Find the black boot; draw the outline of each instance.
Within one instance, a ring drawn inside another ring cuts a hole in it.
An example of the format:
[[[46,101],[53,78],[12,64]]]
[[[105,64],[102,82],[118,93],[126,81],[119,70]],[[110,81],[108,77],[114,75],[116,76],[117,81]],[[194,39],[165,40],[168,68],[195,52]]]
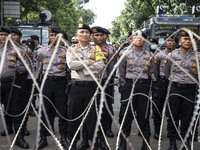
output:
[[[25,136],[29,136],[30,134],[30,133],[27,129],[27,127],[24,127],[24,134]]]
[[[77,150],[76,142],[74,142],[71,148],[71,150]]]
[[[170,139],[170,146],[168,150],[177,150],[176,141],[176,139]]]
[[[87,139],[83,139],[81,143],[78,147],[78,150],[85,150],[90,147],[89,143]]]
[[[102,137],[98,139],[98,148],[101,150],[109,150],[109,149],[106,143],[105,144],[105,139]]]
[[[185,142],[186,148],[185,148],[185,146],[184,147],[182,150],[191,150],[191,147],[188,139],[187,142]],[[187,149],[186,149],[187,148]]]
[[[22,132],[21,134],[20,132],[16,140],[15,145],[18,146],[23,149],[28,149],[29,148],[29,144],[24,140]]]
[[[69,146],[69,144],[67,140],[65,135],[61,135],[61,140],[60,141],[63,147],[63,148],[68,150]]]
[[[47,147],[48,144],[46,136],[41,136],[41,138],[38,145],[38,149],[42,149],[46,147]]]
[[[114,137],[114,132],[113,134],[112,130],[108,129],[110,130],[106,130],[105,133],[107,137],[112,138]]]
[[[143,144],[142,144],[141,150],[150,150],[148,147],[147,143],[149,144],[149,137],[148,138],[146,138],[146,142],[143,140]],[[146,143],[146,142],[148,142]]]
[[[0,134],[2,136],[6,136],[6,133],[4,129]],[[8,128],[8,135],[9,135],[14,133],[12,129],[9,130]]]
[[[126,150],[126,141],[122,136],[121,138],[120,145],[118,149],[119,150]]]

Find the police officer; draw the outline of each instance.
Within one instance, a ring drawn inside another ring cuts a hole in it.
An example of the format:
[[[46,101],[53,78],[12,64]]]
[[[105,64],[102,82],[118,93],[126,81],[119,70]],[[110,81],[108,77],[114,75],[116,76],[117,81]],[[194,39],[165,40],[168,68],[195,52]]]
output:
[[[22,99],[20,99],[19,94],[20,93],[19,86],[16,85],[15,82],[16,75],[21,73],[21,62],[18,55],[17,54],[16,50],[22,51],[19,49],[14,49],[12,45],[9,42],[8,45],[5,45],[5,41],[7,37],[11,32],[11,30],[7,27],[1,26],[0,29],[0,40],[2,44],[3,48],[2,46],[0,52],[0,57],[2,57],[3,50],[4,46],[7,47],[6,52],[5,60],[2,71],[1,78],[1,92],[2,104],[4,105],[5,109],[5,110],[8,114],[5,115],[5,120],[7,125],[8,133],[9,134],[13,132],[12,129],[12,125],[13,123],[15,132],[17,132],[20,126],[23,116],[23,115],[13,117],[9,115],[17,115],[21,114],[24,109],[23,105],[18,105],[23,103]],[[16,140],[16,141],[15,145],[20,147],[21,148],[25,149],[29,148],[29,147],[28,143],[24,140],[24,132],[23,128],[22,128]],[[4,130],[1,134],[2,136],[5,131]]]
[[[193,114],[194,107],[196,96],[196,83],[183,71],[179,68],[177,64],[178,64],[188,73],[196,79],[197,79],[197,67],[196,69],[197,63],[197,59],[194,52],[192,48],[192,42],[190,37],[189,34],[184,31],[180,33],[181,38],[180,36],[179,42],[181,46],[180,47],[180,48],[175,50],[168,54],[169,57],[175,61],[175,63],[174,63],[168,59],[165,60],[165,68],[164,70],[166,78],[171,82],[170,95],[171,95],[168,100],[167,123],[167,136],[170,140],[170,146],[168,150],[175,150],[177,149],[176,142],[177,135],[178,135],[173,122],[173,119],[177,128],[180,120],[180,130],[182,138],[184,138],[186,134],[188,128]],[[186,147],[182,149],[186,149],[190,150],[189,137],[188,137],[186,142],[185,143]]]
[[[154,139],[158,140],[159,138],[160,129],[161,121],[162,118],[161,118],[163,107],[166,97],[168,84],[168,80],[165,78],[164,74],[164,70],[166,55],[174,50],[176,43],[174,37],[170,37],[170,34],[168,33],[167,32],[165,40],[166,39],[165,43],[166,47],[165,51],[159,52],[155,55],[154,73],[154,76],[156,79],[155,85],[153,86],[152,91],[153,102],[154,102],[153,106],[153,110],[154,128]],[[151,46],[151,50],[155,48]],[[153,40],[152,41],[153,43]]]
[[[107,58],[107,62],[111,61],[110,62],[107,67],[106,72],[104,72],[103,76],[102,74],[103,78],[103,82],[101,83],[105,83],[105,82],[110,74],[113,68],[115,63],[116,63],[116,57],[113,58],[112,57],[114,54],[115,53],[115,49],[113,45],[107,43],[107,40],[109,37],[110,32],[105,28],[103,28],[104,32],[104,35],[102,47],[104,49],[102,49],[106,58]],[[105,106],[104,109],[102,116],[102,125],[104,129],[106,136],[112,138],[114,137],[114,133],[112,131],[112,118],[109,114]],[[106,89],[108,96],[107,95],[106,99],[108,106],[109,109],[112,114],[113,115],[114,115],[113,108],[112,104],[114,103],[114,79],[115,73],[114,73],[110,80]],[[110,59],[112,58],[112,60]]]
[[[144,95],[149,95],[149,86],[150,82],[149,77],[151,75],[152,71],[152,63],[151,59],[152,53],[148,50],[144,50],[143,46],[145,42],[141,37],[133,36],[133,44],[134,46],[125,54],[124,52],[125,57],[124,58],[121,62],[119,66],[119,72],[121,83],[123,83],[123,89],[121,95],[121,103],[119,117],[119,122],[121,125],[123,119],[128,102],[127,99],[129,99],[130,94],[131,94],[133,83],[135,83],[135,86],[133,90],[134,94],[141,93],[146,94]],[[135,95],[137,96],[133,96],[133,98],[131,102],[131,105],[133,105],[133,109],[136,115],[136,118],[146,141],[149,143],[150,131],[149,116],[150,108],[149,104],[149,100],[146,96],[140,95]],[[131,125],[133,118],[133,116],[131,107],[130,105],[127,113],[128,114],[126,114],[124,123],[122,127],[122,130],[126,137],[130,136],[131,129]],[[120,147],[119,145],[119,150],[126,150],[126,143],[125,139],[121,136]],[[143,139],[143,144],[141,150],[148,150],[148,148],[146,143]],[[141,33],[143,38],[147,38],[146,37],[145,33],[138,32],[137,34]]]
[[[44,100],[44,106],[46,110],[47,115],[51,125],[52,125],[52,111],[50,110],[54,109],[52,105],[53,103],[56,108],[58,112],[59,120],[59,132],[61,136],[61,140],[60,141],[62,145],[65,149],[68,149],[69,144],[66,139],[67,135],[67,121],[62,118],[65,117],[66,119],[67,113],[67,101],[65,91],[67,78],[66,80],[66,71],[67,66],[66,61],[66,53],[67,49],[63,46],[59,46],[56,53],[55,57],[48,73],[48,75],[43,91],[44,96],[45,96],[52,102],[50,103],[45,97]],[[37,56],[36,69],[38,73],[42,72],[44,75],[50,62],[51,57],[53,53],[56,49],[55,48],[57,39],[55,39],[57,34],[60,33],[60,29],[52,26],[53,27],[49,27],[49,40],[51,44],[49,46],[43,47],[38,50]],[[46,130],[42,124],[40,132],[41,136],[38,147],[40,150],[48,145],[46,136],[48,135],[47,131]],[[45,115],[42,115],[42,119],[46,124],[46,120],[44,116]],[[42,64],[42,66],[40,69],[40,64]]]
[[[105,58],[103,54],[100,49],[94,46],[93,46],[89,43],[90,39],[90,36],[92,32],[89,26],[85,24],[79,24],[77,29],[76,36],[79,40],[79,43],[73,47],[69,48],[67,52],[67,61],[69,68],[71,71],[71,85],[68,102],[69,114],[69,119],[74,119],[81,115],[84,111],[88,105],[96,90],[97,86],[94,80],[90,74],[84,66],[79,59],[80,58],[95,76],[98,79],[99,72],[103,69],[104,65],[104,61],[103,61]],[[96,118],[97,116],[95,108],[95,104],[93,104],[87,117],[84,123],[86,128],[85,129],[89,140],[92,140],[96,123]],[[70,122],[69,123],[69,136],[68,136],[70,140],[71,141],[75,134],[81,122],[81,118],[78,119],[74,121]],[[76,143],[79,141],[80,137],[80,132],[76,137],[74,143],[72,147],[73,150],[76,150]],[[97,141],[95,144],[95,148],[93,149],[98,149],[97,145]]]
[[[21,86],[19,95],[21,100],[24,100],[24,102],[22,102],[24,109],[25,109],[30,97],[31,91],[30,80],[28,80],[28,72],[26,68],[25,67],[22,62],[18,65],[19,67],[18,72],[16,80],[16,84]],[[33,65],[32,58],[32,53],[31,49],[30,49],[25,45],[20,42],[22,35],[21,31],[14,27],[9,28],[11,29],[12,34],[12,38],[16,43],[17,46],[20,50],[21,55],[22,53],[23,58],[28,65],[29,65],[30,69],[34,66],[30,66]],[[29,136],[27,135],[31,135],[30,134],[26,127],[27,125],[28,119],[28,115],[24,123],[24,135]]]

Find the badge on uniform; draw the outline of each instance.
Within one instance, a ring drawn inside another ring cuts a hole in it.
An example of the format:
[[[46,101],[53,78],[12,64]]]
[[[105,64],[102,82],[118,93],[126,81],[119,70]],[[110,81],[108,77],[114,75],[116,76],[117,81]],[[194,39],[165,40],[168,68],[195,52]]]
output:
[[[165,65],[167,63],[167,59],[165,59],[164,62]]]
[[[45,60],[45,63],[49,63],[49,61],[47,60]]]
[[[133,64],[132,60],[131,62],[130,60],[129,64]]]
[[[63,53],[61,53],[62,56],[66,56],[65,55],[64,51]]]

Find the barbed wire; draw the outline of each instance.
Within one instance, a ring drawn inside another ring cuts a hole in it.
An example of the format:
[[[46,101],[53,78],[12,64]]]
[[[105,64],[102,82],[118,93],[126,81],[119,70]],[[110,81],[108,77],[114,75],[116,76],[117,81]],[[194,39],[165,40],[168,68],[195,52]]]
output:
[[[32,107],[38,119],[36,139],[36,149],[38,149],[38,145],[40,134],[40,126],[42,123],[51,135],[59,148],[59,149],[63,149],[61,144],[53,133],[44,107],[43,98],[46,96],[43,93],[44,86],[51,66],[54,59],[59,46],[60,40],[68,47],[69,47],[68,43],[62,38],[62,34],[58,34],[56,38],[50,46],[56,42],[55,50],[53,52],[48,65],[47,70],[44,75],[40,87],[37,81],[37,77],[39,73],[38,71],[35,76],[27,63],[21,55],[15,43],[11,39],[11,35],[9,35],[5,42],[1,59],[0,70],[0,80],[5,59],[5,55],[8,43],[10,42],[18,56],[27,70],[33,81],[32,90],[29,100],[25,108],[22,113],[16,115],[8,114],[3,108],[1,103],[0,109],[3,126],[6,132],[8,144],[11,145],[10,149],[13,149],[13,146],[27,115],[30,106]],[[121,134],[125,139],[131,149],[134,150],[131,142],[126,138],[122,132],[122,127],[124,123],[129,107],[130,107],[133,116],[137,127],[143,138],[150,149],[151,149],[149,144],[144,137],[136,118],[133,108],[132,101],[133,97],[138,94],[142,95],[146,97],[156,106],[152,100],[149,95],[141,93],[134,94],[135,85],[138,80],[141,76],[143,71],[147,65],[147,63],[143,69],[138,76],[137,79],[133,79],[131,93],[128,99],[121,101],[128,102],[121,124],[119,124],[112,114],[107,105],[106,96],[113,97],[105,93],[105,89],[109,83],[109,81],[114,74],[122,60],[123,60],[128,51],[132,51],[134,53],[132,49],[134,43],[138,38],[142,38],[146,43],[151,44],[148,40],[144,39],[141,35],[141,31],[138,31],[130,37],[137,36],[124,52],[122,56],[118,60],[114,66],[106,81],[104,85],[102,86],[99,81],[92,72],[89,68],[77,54],[73,50],[72,52],[78,59],[87,70],[93,79],[96,83],[98,87],[94,95],[90,101],[88,105],[81,115],[73,119],[69,119],[61,115],[52,102],[51,104],[58,114],[62,118],[68,121],[74,121],[83,117],[83,118],[70,144],[70,149],[73,144],[74,140],[81,128],[93,104],[96,103],[95,97],[99,94],[101,95],[99,106],[95,105],[96,110],[97,114],[97,121],[93,138],[91,149],[94,147],[95,140],[99,129],[102,131],[104,139],[108,145],[108,142],[103,130],[101,123],[101,118],[103,110],[104,104],[115,124],[118,129],[118,133],[116,141],[116,150],[118,149],[119,138]],[[178,129],[175,124],[168,101],[169,97],[176,94],[170,94],[169,91],[171,87],[171,83],[169,83],[167,94],[162,113],[162,117],[159,136],[158,145],[158,150],[162,149],[161,148],[161,139],[164,121],[166,108],[168,104],[168,106],[171,117],[175,127],[182,142],[180,149],[183,148],[188,137],[193,128],[193,132],[192,140],[194,138],[194,134],[199,118],[200,114],[199,110],[200,102],[200,90],[198,90],[197,99],[193,114],[186,136],[182,138]],[[25,114],[19,129],[16,134],[14,139],[11,144],[7,129],[5,122],[4,113],[9,116],[16,117]],[[200,37],[195,33],[190,30],[186,29],[180,29],[172,34],[171,36],[166,39],[167,40],[181,31],[186,31],[189,35],[192,41],[193,49],[195,53],[195,57],[198,58],[198,52],[195,40],[193,36],[200,40]],[[178,63],[177,66],[188,76],[200,87],[199,83],[200,79],[199,59],[196,59],[198,76],[198,81],[182,67]],[[34,96],[38,96],[33,92],[36,87],[39,93],[39,108],[37,114],[35,109],[31,103]],[[150,58],[149,62],[153,60],[153,58],[157,52],[164,54],[173,64],[175,61],[163,52],[160,48],[165,44],[161,44]],[[115,58],[123,45],[115,52],[110,61],[106,65],[102,73],[104,73],[111,60]],[[44,111],[44,114],[47,121],[47,126],[42,122],[41,118],[42,110]],[[179,95],[180,97],[184,97],[186,100],[191,101],[183,96]],[[191,147],[193,150],[193,140],[192,141]],[[52,101],[46,97],[49,102]]]

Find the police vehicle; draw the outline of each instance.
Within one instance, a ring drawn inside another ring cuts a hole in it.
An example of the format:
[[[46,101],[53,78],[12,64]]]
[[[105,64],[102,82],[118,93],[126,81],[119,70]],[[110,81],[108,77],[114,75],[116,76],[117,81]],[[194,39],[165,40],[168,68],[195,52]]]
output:
[[[40,15],[41,23],[37,23],[21,25],[18,27],[17,27],[22,33],[22,41],[25,40],[27,40],[31,38],[31,35],[37,35],[39,37],[39,41],[41,45],[46,46],[48,45],[48,40],[49,42],[48,35],[48,28],[51,24],[48,22],[51,20],[52,16],[51,12],[48,10],[43,10],[42,12],[41,10],[39,17]]]
[[[146,24],[147,24],[146,28],[142,30],[145,31],[149,40],[152,38],[155,39],[157,39],[159,43],[159,45],[164,43],[164,38],[166,37],[166,33],[173,33],[178,30],[182,28],[186,28],[191,30],[198,34],[199,36],[200,32],[200,16],[199,18],[200,10],[200,6],[193,6],[192,9],[192,15],[167,15],[165,14],[167,10],[167,6],[157,6],[157,15],[154,17],[149,19]]]

